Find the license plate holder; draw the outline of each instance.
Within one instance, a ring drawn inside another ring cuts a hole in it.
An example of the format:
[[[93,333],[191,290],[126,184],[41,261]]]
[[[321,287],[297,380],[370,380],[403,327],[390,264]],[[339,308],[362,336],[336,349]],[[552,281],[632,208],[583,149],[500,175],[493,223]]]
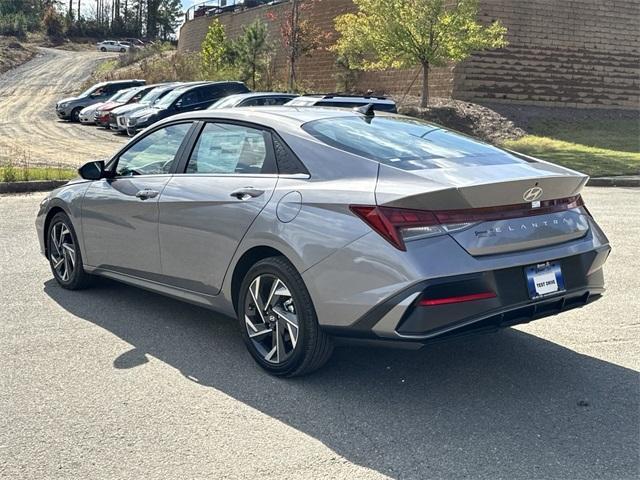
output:
[[[564,280],[560,264],[556,262],[547,262],[527,267],[525,267],[525,273],[529,295],[531,299],[536,299],[554,295],[565,291]]]

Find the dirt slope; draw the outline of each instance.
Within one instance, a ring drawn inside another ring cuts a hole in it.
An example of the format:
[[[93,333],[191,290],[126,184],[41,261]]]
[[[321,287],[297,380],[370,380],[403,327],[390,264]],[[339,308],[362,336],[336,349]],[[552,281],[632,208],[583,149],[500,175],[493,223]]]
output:
[[[80,86],[89,76],[100,61],[113,55],[87,51],[79,52],[40,48],[35,58],[16,68],[0,75],[0,161],[25,157],[29,158],[31,163],[55,165],[62,164],[77,166],[88,160],[109,157],[126,139],[104,130],[58,120],[55,113],[55,103],[59,99],[77,94]]]

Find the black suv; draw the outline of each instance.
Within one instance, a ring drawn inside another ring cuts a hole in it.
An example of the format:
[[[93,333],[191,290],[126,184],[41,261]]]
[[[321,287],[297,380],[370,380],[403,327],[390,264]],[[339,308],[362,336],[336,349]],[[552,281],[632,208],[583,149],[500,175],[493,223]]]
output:
[[[221,98],[233,94],[250,92],[244,83],[235,81],[223,81],[219,82],[211,82],[195,85],[189,85],[176,88],[152,106],[136,112],[127,119],[127,134],[132,135],[144,128],[164,118],[180,113],[206,109],[212,104]]]
[[[131,80],[124,80],[104,82],[96,84],[77,96],[61,99],[56,104],[56,110],[57,116],[61,119],[67,119],[75,122],[79,121],[79,114],[82,109],[96,103],[105,101],[116,93],[121,90],[144,85],[145,80],[133,79]]]

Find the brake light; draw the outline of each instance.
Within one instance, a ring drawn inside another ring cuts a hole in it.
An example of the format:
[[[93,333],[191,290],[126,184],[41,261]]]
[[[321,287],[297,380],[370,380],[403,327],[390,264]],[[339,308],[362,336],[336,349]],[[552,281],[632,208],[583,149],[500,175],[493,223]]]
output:
[[[367,205],[351,205],[350,210],[363,220],[374,230],[393,245],[400,250],[406,251],[405,240],[429,237],[459,231],[481,222],[511,219],[559,212],[585,206],[581,195],[571,197],[542,201],[534,208],[531,203],[506,205],[502,206],[452,210],[439,210],[431,211]]]

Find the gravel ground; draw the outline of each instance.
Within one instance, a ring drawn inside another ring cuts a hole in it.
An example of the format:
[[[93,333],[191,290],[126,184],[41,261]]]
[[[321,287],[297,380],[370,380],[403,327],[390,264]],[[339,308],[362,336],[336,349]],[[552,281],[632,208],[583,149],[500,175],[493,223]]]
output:
[[[80,93],[80,87],[101,61],[115,56],[94,51],[67,51],[40,47],[35,58],[0,76],[0,161],[10,160],[19,163],[27,159],[31,164],[64,165],[76,167],[89,160],[108,157],[127,141],[127,137],[115,135],[110,131],[59,120],[55,112],[55,104],[57,100]]]
[[[55,285],[45,260],[39,254],[32,221],[43,194],[0,198],[0,479],[114,478],[177,479],[191,478],[464,479],[636,479],[639,467],[639,370],[640,289],[637,241],[640,236],[639,189],[590,188],[586,192],[586,202],[611,239],[614,249],[606,267],[609,291],[603,299],[587,307],[496,334],[434,346],[417,352],[358,348],[338,349],[329,365],[315,375],[295,380],[275,380],[258,369],[244,349],[235,322],[214,313],[108,280],[85,292],[68,292]]]

